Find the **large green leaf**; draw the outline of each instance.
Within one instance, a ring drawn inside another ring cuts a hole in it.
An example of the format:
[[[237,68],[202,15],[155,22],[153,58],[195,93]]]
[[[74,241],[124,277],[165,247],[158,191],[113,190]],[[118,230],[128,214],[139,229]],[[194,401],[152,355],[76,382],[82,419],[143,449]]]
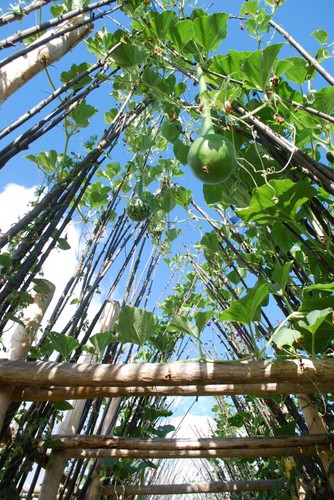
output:
[[[114,342],[118,341],[117,340],[114,334],[110,331],[104,331],[106,332],[102,332],[95,334],[89,338],[89,342],[95,347],[96,351],[100,354],[102,354],[105,349],[110,343]]]
[[[171,26],[167,36],[171,41],[173,45],[174,50],[182,53],[184,48],[188,43],[188,42],[192,40],[194,36],[193,25],[193,21],[186,19],[179,22]]]
[[[52,348],[58,352],[66,361],[72,352],[79,346],[79,342],[75,338],[71,336],[67,336],[56,332],[51,332],[50,337],[49,335],[48,340]]]
[[[285,59],[292,64],[287,68],[285,73],[288,80],[294,83],[299,84],[303,84],[307,80],[313,77],[315,71],[305,59],[297,57],[293,57]]]
[[[279,52],[284,44],[279,44],[271,45],[262,50],[255,51],[243,61],[242,65],[243,73],[243,79],[248,82],[253,86],[260,89],[265,89],[269,82],[270,79],[273,75],[273,68]]]
[[[151,11],[147,21],[148,27],[145,28],[145,36],[150,37],[156,38],[160,40],[165,37],[165,36],[169,31],[172,25],[176,23],[178,19],[177,15],[172,11],[167,10],[161,13],[157,13],[156,11]]]
[[[244,324],[249,324],[254,320],[260,320],[260,309],[267,301],[271,288],[270,284],[260,279],[255,286],[247,292],[245,296],[237,300],[233,301],[230,307],[220,314],[220,321],[235,321]]]
[[[229,15],[224,13],[213,13],[215,14],[201,16],[196,18],[193,22],[194,38],[197,43],[202,47],[208,51],[214,51],[218,50],[222,40],[226,38],[227,30],[227,22],[229,18]]]
[[[314,309],[306,315],[306,321],[302,320],[298,322],[297,328],[301,333],[305,343],[303,347],[309,353],[313,356],[319,353],[323,353],[331,343],[334,337],[333,311],[333,307],[329,307],[321,310]]]
[[[118,319],[114,326],[115,331],[118,333],[118,340],[122,343],[131,343],[143,346],[159,326],[159,322],[154,313],[135,307],[126,305],[122,309]]]
[[[130,69],[136,66],[140,66],[146,59],[146,54],[144,51],[133,45],[127,44],[121,44],[113,53],[112,51],[111,57],[116,64],[125,69]]]
[[[300,181],[295,183],[288,179],[283,180],[273,180],[268,183],[254,190],[249,207],[244,209],[237,210],[238,216],[246,222],[254,221],[258,224],[266,224],[271,222],[284,221],[289,221],[294,220],[299,208],[307,201],[316,195],[316,189],[311,186],[307,181]]]

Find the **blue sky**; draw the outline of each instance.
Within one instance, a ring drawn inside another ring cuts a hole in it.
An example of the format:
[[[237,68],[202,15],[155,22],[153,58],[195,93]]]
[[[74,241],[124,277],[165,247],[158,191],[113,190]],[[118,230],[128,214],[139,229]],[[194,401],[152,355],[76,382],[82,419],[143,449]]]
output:
[[[281,8],[277,10],[275,21],[283,26],[305,49],[314,54],[319,46],[317,41],[312,37],[311,32],[320,28],[325,29],[329,34],[329,40],[334,40],[333,27],[334,5],[332,0],[320,0],[316,3],[311,0],[296,1],[292,0],[286,0]],[[51,88],[44,71],[42,72],[7,100],[0,108],[0,127],[6,126],[23,113],[27,111],[50,93]],[[10,161],[0,172],[0,190],[9,182],[16,182],[29,187],[39,183],[41,179],[40,174],[32,163],[23,157],[26,152],[22,152]],[[81,44],[62,60],[57,62],[49,70],[55,85],[59,85],[59,74],[64,70],[68,69],[73,62],[78,63],[87,60],[92,63],[96,60]],[[236,50],[250,50],[257,47],[245,31],[240,30],[240,20],[230,20],[228,27],[228,33],[226,50],[232,48]],[[95,91],[87,101],[102,111],[92,118],[92,125],[89,129],[90,134],[93,127],[95,133],[101,132],[105,125],[103,121],[103,112],[113,107],[111,98],[106,95],[106,89],[103,85],[101,91]],[[29,152],[34,154],[44,149],[54,149],[62,150],[64,138],[59,127],[37,141],[30,147]],[[208,12],[219,10],[232,14],[238,14],[242,1],[232,0],[222,0],[210,2],[196,2],[197,6],[210,6]],[[1,29],[1,39],[18,30],[26,28],[26,23],[13,23]],[[77,153],[82,151],[82,145],[79,138],[74,138],[71,144],[72,150]],[[112,30],[117,26],[109,20],[98,22],[99,27],[105,23],[108,28]],[[333,59],[322,63],[328,70],[333,72],[334,66]],[[282,51],[282,57],[292,53],[288,47]],[[276,34],[272,43],[282,42],[282,38]],[[6,145],[10,139],[6,138],[0,143],[2,147]],[[122,151],[117,151],[118,160],[122,160]],[[20,131],[25,131],[29,124],[25,124]],[[10,138],[16,137],[19,132],[15,131]],[[87,131],[83,129],[83,135],[87,137]],[[195,185],[200,186],[200,182],[194,181]],[[34,21],[34,14],[29,21]],[[4,50],[4,57],[9,52]],[[324,83],[318,79],[320,86]],[[294,50],[292,55],[298,55]],[[117,12],[115,18],[120,17]]]

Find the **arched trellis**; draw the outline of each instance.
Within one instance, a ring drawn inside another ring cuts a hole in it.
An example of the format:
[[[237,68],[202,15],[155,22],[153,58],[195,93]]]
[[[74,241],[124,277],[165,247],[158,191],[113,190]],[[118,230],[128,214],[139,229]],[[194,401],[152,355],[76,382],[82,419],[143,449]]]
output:
[[[38,273],[73,216],[77,207],[83,199],[98,169],[113,150],[114,145],[124,131],[128,129],[132,131],[131,126],[152,104],[156,107],[156,95],[157,89],[139,102],[136,95],[136,107],[128,106],[137,88],[136,81],[129,90],[111,125],[84,159],[73,162],[66,175],[56,181],[49,179],[49,191],[20,222],[14,225],[1,239],[3,248],[7,249],[8,241],[12,245],[10,259],[6,262],[0,295],[2,300],[2,325],[4,326],[22,304],[22,295],[13,300],[13,291],[24,293],[38,276]],[[131,296],[131,287],[132,279],[140,262],[143,249],[147,242],[148,223],[137,226],[131,225],[122,210],[113,229],[115,233],[108,236],[106,244],[103,240],[102,233],[108,230],[110,216],[118,205],[121,192],[129,174],[133,176],[132,164],[114,190],[111,198],[96,222],[92,236],[89,240],[76,273],[69,281],[44,333],[44,341],[48,337],[76,285],[83,281],[79,304],[74,315],[62,332],[68,336],[78,337],[79,332],[85,332],[71,358],[73,363],[77,360],[99,320],[99,314],[89,321],[89,327],[85,325],[92,298],[116,259],[119,250],[124,248],[131,241],[132,247],[109,292],[111,297],[116,286],[125,274],[127,265],[132,259],[136,260],[129,273],[127,295]],[[119,397],[126,395],[134,396],[131,403],[132,419],[130,426],[124,428],[125,433],[136,427],[136,423],[141,422],[145,426],[142,407],[147,401],[158,406],[165,394],[185,393],[198,395],[211,393],[236,395],[250,393],[266,395],[275,393],[294,394],[299,391],[303,394],[331,392],[332,381],[324,380],[322,385],[312,382],[296,387],[295,380],[290,380],[271,383],[263,388],[263,384],[254,382],[251,387],[246,388],[229,384],[209,386],[205,384],[188,385],[184,388],[175,385],[175,391],[168,391],[161,383],[150,392],[144,387],[140,387],[137,393],[131,385],[125,392],[105,387],[90,391],[87,384],[79,390],[72,389],[70,385],[48,389],[42,386],[37,392],[31,389],[19,380],[17,370],[20,365],[16,364],[15,386],[17,381],[23,386],[10,391],[14,401],[30,400],[52,401],[57,393],[58,401],[70,394],[74,399],[84,395],[90,397],[112,396],[114,402]],[[16,124],[3,130],[1,137],[5,137],[46,106],[94,71],[99,71],[89,85],[85,85],[54,109],[50,114],[5,146],[2,150],[2,166],[19,152],[24,150],[34,141],[65,120],[90,92],[99,87],[103,81],[119,71],[113,67],[110,57],[122,42],[117,41],[96,64],[70,80],[51,95],[47,100],[43,101],[30,113],[23,114]],[[314,183],[319,184],[329,193],[333,194],[333,174],[330,168],[306,154],[274,129],[269,126],[239,103],[235,101],[233,108],[235,115],[243,117],[244,129],[234,130],[252,140],[256,135],[260,145],[266,148],[284,170],[290,161],[294,168],[290,175],[294,181],[299,181],[304,176]],[[331,245],[330,227],[333,221],[327,201],[323,202],[313,196],[309,201],[309,211],[303,222],[309,239],[305,242],[302,236],[286,222],[287,233],[302,241],[311,256],[330,273],[334,273],[330,251],[327,255],[324,250],[317,254],[322,244]],[[233,236],[232,241],[225,234],[223,229],[226,218],[225,214],[217,212],[221,220],[218,224],[212,221],[195,202],[193,215],[197,209],[211,225],[218,236],[217,242],[226,258],[235,262],[233,269],[244,284],[247,292],[252,290],[239,271],[240,261],[254,276],[267,278],[265,266],[260,262],[254,263],[251,258],[255,253],[249,242],[243,241],[243,234],[237,229],[231,229]],[[83,23],[91,29],[91,22],[109,15],[122,7],[129,14],[126,9],[139,7],[136,2],[131,2],[129,7],[125,6],[107,7],[114,2],[98,2],[61,15],[36,29],[35,33],[46,28],[59,24],[67,18],[77,20],[73,25],[76,29]],[[187,255],[188,263],[193,267],[197,280],[201,281],[224,311],[233,300],[239,298],[231,286],[230,291],[231,296],[227,298],[221,293],[220,287],[227,284],[215,271],[211,274],[207,268],[202,268],[191,255]],[[96,471],[88,462],[83,466],[78,462],[73,462],[71,474],[75,481],[67,480],[67,489],[61,494],[64,499],[70,495],[93,495],[92,490],[88,493],[90,481]],[[27,429],[36,415],[45,420],[49,417],[54,420],[54,410],[50,403],[32,404],[25,421],[23,418],[20,430]],[[151,264],[146,268],[147,276],[132,303],[139,306],[147,293],[159,259],[157,251],[155,257],[152,253]],[[230,339],[230,330],[224,327],[218,317],[213,320],[224,342],[234,351],[236,358],[245,357],[245,351],[240,353],[239,344]],[[318,445],[322,444],[323,434],[327,432],[326,423],[318,417],[311,403],[312,399],[308,396],[302,396],[302,407],[311,410],[311,418],[318,422],[317,435]],[[169,59],[157,49],[153,55],[158,61],[157,67],[163,62],[193,79],[193,73],[187,64],[183,67],[170,58]],[[293,287],[290,283],[284,300],[279,296],[274,296],[281,310],[288,316],[287,299],[290,306],[300,304],[299,298],[292,295]],[[89,402],[82,407],[82,415],[88,416],[86,432],[91,434],[99,423],[98,411],[94,416]],[[247,354],[255,355],[254,339],[250,338],[248,328],[234,320],[233,327],[244,335]],[[17,14],[3,16],[1,20],[2,25],[19,18],[49,2],[35,3]],[[114,359],[119,359],[121,346],[111,342],[103,354],[103,363],[109,362],[111,355]],[[162,353],[159,349],[152,353],[152,361],[167,361],[177,337],[175,337]],[[303,285],[308,286],[312,284],[296,259],[292,259],[293,271]],[[330,123],[333,119],[331,115],[297,102],[295,106],[323,119]],[[306,53],[305,57],[332,86],[331,76],[313,59]],[[287,399],[286,404],[295,415],[300,429],[305,429],[305,421],[298,416],[295,401]],[[19,57],[32,51],[33,46],[28,46],[23,53],[16,52],[1,63],[4,68]],[[257,325],[264,338],[268,338],[266,328],[272,328],[271,320],[263,314],[264,322]],[[17,472],[15,482],[21,489],[27,474],[22,466]],[[219,484],[216,488],[239,488],[255,489],[256,483],[233,485]],[[298,48],[295,41],[271,19],[271,25],[283,35],[294,47]],[[9,37],[3,47],[17,42],[31,34],[23,32],[18,36]],[[16,458],[10,464],[4,484],[10,484],[15,475],[13,468]],[[81,15],[99,9],[105,5],[107,9],[82,22]],[[107,495],[119,494],[120,490],[109,488],[106,484],[99,493]],[[301,465],[311,478],[314,465],[300,462]],[[3,362],[8,372],[2,381],[5,385],[10,379],[10,363]],[[149,491],[136,488],[125,494],[149,494]],[[88,478],[80,492],[74,481],[83,482],[84,473]],[[258,483],[258,487],[270,489],[278,485],[267,481],[266,485]],[[214,119],[218,127],[225,126],[224,120],[219,115]],[[8,423],[18,407],[14,404],[7,415]],[[44,431],[42,423],[34,430],[36,438]],[[23,448],[27,466],[30,462],[27,444]],[[10,444],[4,451],[5,462],[13,449]],[[282,413],[275,416],[282,425],[287,421]],[[180,311],[187,299],[186,294],[177,306]],[[123,403],[113,411],[116,420]],[[24,373],[28,374],[29,362],[22,365]],[[84,416],[78,424],[78,429],[84,429]],[[300,442],[298,450],[284,450],[292,454],[303,449]],[[66,32],[67,27],[60,27],[60,33],[64,36]],[[268,236],[268,229],[264,227],[262,237]],[[100,407],[102,401],[97,398],[94,402]],[[210,260],[210,248],[207,244],[206,249]],[[197,486],[203,491],[210,486]],[[50,42],[57,33],[51,33]],[[184,486],[183,490],[189,491],[189,486]],[[40,456],[39,466],[44,462]],[[129,38],[134,37],[134,33],[129,33]],[[272,403],[268,402],[268,407],[272,409]],[[316,451],[313,443],[312,447],[312,453]],[[223,80],[226,76],[218,74]],[[213,269],[216,264],[212,258]],[[317,474],[320,469],[315,466]],[[142,399],[150,396],[150,400]],[[103,416],[107,416],[106,408]],[[128,408],[123,404],[124,411]],[[188,105],[180,99],[183,105]],[[86,273],[83,280],[82,273]],[[316,245],[316,239],[320,244]]]

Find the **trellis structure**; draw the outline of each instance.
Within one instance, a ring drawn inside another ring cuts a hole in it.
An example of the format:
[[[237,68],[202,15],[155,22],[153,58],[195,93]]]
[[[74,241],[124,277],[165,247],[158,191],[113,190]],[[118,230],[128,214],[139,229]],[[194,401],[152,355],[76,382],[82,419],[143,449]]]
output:
[[[317,477],[327,497],[334,486],[331,424],[333,420],[332,398],[334,383],[333,337],[334,216],[330,202],[334,191],[332,134],[334,105],[333,76],[324,68],[329,57],[326,34],[321,29],[314,33],[321,46],[315,58],[273,19],[280,2],[245,2],[238,16],[187,9],[181,3],[102,0],[94,3],[37,0],[0,16],[0,27],[6,31],[0,49],[10,51],[0,63],[0,102],[4,105],[31,78],[54,64],[76,46],[80,47],[84,38],[96,60],[72,65],[49,94],[0,130],[0,168],[13,166],[13,158],[30,148],[28,157],[44,174],[37,198],[22,218],[0,234],[0,323],[2,331],[16,327],[0,363],[0,494],[65,500],[189,494],[237,494],[267,491],[280,498],[282,488],[292,488],[304,500],[309,486],[317,493]],[[268,436],[260,435],[244,423],[245,437],[175,438],[159,437],[158,419],[166,416],[167,397],[210,396],[220,401],[227,395],[239,413],[252,395]],[[195,68],[199,61],[205,68],[215,129],[232,140],[239,171],[220,186],[204,185],[205,210],[186,182],[177,183],[186,165],[186,157],[201,110],[191,89],[196,83]],[[210,481],[179,484],[155,484],[160,477],[126,469],[127,460],[140,459],[144,472],[162,459],[220,459],[223,466]],[[55,286],[42,274],[55,249],[69,250],[67,231],[73,221],[81,225],[84,236],[76,269],[59,292],[53,310],[42,319],[55,293]],[[224,38],[229,17],[258,39],[254,52],[216,54]],[[87,127],[98,110],[87,102],[102,88],[112,89],[113,109],[101,99],[106,125],[83,139],[78,153],[69,153],[68,144]],[[255,480],[245,464],[243,474],[232,459],[283,457],[281,469]],[[145,199],[154,210],[148,219],[137,223],[128,218],[125,201],[144,189]],[[278,61],[281,44],[260,45],[270,29],[302,56]],[[60,154],[54,148],[38,153],[32,148],[46,133],[56,144],[58,126],[63,126],[66,141]],[[200,242],[188,242],[172,214],[176,206],[186,214],[189,233],[198,221]],[[33,12],[45,13],[52,3],[49,19],[12,33],[8,28],[13,21],[30,19]],[[288,84],[307,84],[314,71],[328,86],[303,95]],[[210,323],[220,346],[214,356],[201,340],[201,331]],[[284,318],[276,328],[264,305],[270,298]],[[125,166],[116,161],[122,140],[132,154]],[[141,329],[123,328],[126,307]],[[164,258],[168,266],[168,279],[156,279]],[[171,249],[179,233],[183,236],[180,255]],[[101,20],[117,24],[117,30],[99,28]],[[160,306],[162,311],[159,321],[149,310]],[[189,361],[196,342],[199,359]],[[293,418],[296,431],[285,432]],[[285,395],[280,405],[276,405],[278,395]],[[122,299],[113,300],[120,288]],[[278,428],[285,437],[273,435]],[[23,40],[27,46],[15,50]]]

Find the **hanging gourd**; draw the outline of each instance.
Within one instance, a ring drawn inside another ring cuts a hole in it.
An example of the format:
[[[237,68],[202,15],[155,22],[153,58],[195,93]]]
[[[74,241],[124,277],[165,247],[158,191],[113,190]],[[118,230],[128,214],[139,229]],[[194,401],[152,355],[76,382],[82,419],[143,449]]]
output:
[[[234,148],[230,140],[219,134],[215,133],[212,121],[209,102],[202,94],[207,91],[207,87],[204,74],[202,68],[198,65],[196,71],[199,84],[199,90],[201,95],[202,115],[202,135],[193,142],[189,150],[187,160],[190,167],[195,176],[205,184],[218,184],[230,177],[236,167]]]
[[[137,221],[141,221],[145,220],[150,217],[152,212],[152,208],[150,203],[147,199],[143,197],[142,178],[140,177],[136,184],[135,189],[135,193],[133,197],[129,200],[126,206],[126,212],[128,216],[131,220]]]

